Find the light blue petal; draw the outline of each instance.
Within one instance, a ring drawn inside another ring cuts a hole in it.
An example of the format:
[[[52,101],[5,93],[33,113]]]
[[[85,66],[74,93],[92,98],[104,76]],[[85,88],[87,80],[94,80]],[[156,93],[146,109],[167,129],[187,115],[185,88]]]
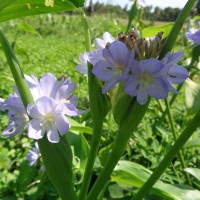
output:
[[[146,88],[144,88],[140,87],[137,92],[137,101],[140,105],[144,105],[147,101],[148,97],[148,91],[147,93]]]
[[[99,79],[104,81],[108,81],[117,75],[116,74],[116,73],[114,69],[115,66],[111,63],[106,61],[101,61],[97,62],[93,67],[93,71],[92,69],[93,74],[99,78]]]
[[[2,135],[2,136],[7,137],[12,137],[18,134],[23,132],[26,127],[28,122],[26,121],[22,118],[22,120],[19,119],[15,121],[13,121],[9,124],[7,128],[3,130]]]
[[[37,106],[32,104],[29,104],[27,107],[27,111],[28,115],[32,118],[41,118],[42,116],[40,112],[41,111],[39,111]]]
[[[87,66],[87,64],[79,64],[76,66],[76,70],[82,74],[85,75],[87,75],[88,72],[86,71],[88,71]]]
[[[70,126],[69,122],[67,118],[68,117],[63,116],[65,115],[61,115],[55,119],[55,126],[58,131],[59,131],[60,135],[63,135],[69,130]]]
[[[168,86],[167,81],[161,78],[157,78],[159,79],[154,79],[147,87],[148,94],[152,97],[155,98],[159,99],[163,99],[168,97]]]
[[[57,104],[57,102],[53,99],[49,97],[45,96],[44,96],[40,98],[36,101],[36,104],[39,111],[42,115],[46,115],[46,114],[54,112],[55,107]]]
[[[125,88],[124,89],[126,93],[127,93],[132,97],[137,95],[137,91],[140,84],[138,80],[133,77],[135,76],[130,76],[127,80],[125,84]]]
[[[106,82],[105,83],[102,89],[102,93],[104,94],[108,92],[109,88],[110,89],[116,85],[118,81],[118,77],[113,77],[112,79]]]
[[[56,94],[55,99],[57,100],[68,99],[66,98],[68,95],[68,91],[69,85],[64,85],[60,87],[59,88]]]
[[[41,94],[39,95],[44,96],[44,95],[47,96],[54,98],[54,94],[55,95],[58,88],[58,83],[56,78],[53,74],[49,73],[45,74],[40,80],[40,88]]]
[[[126,45],[122,42],[115,40],[117,41],[115,41],[108,46],[110,47],[108,47],[110,55],[114,62],[118,64],[123,68],[127,66],[128,62],[129,55],[130,53]],[[104,56],[104,52],[103,50],[103,54]]]
[[[115,40],[109,32],[105,32],[103,35],[103,40],[98,38],[95,39],[96,46],[100,49],[104,49],[107,43],[109,42],[110,43],[114,41]]]
[[[60,141],[60,137],[58,133],[58,129],[57,131],[56,127],[52,126],[50,130],[49,128],[47,131],[47,136],[48,140],[52,143],[58,143]]]
[[[187,69],[178,65],[176,65],[174,66],[169,68],[168,77],[169,82],[173,84],[179,84],[184,82],[189,75]]]
[[[28,137],[33,139],[37,139],[37,140],[42,138],[46,130],[44,129],[43,128],[42,123],[44,123],[40,120],[36,119],[32,119],[29,123],[28,128]]]
[[[150,59],[140,61],[139,64],[140,71],[141,73],[145,73],[148,72],[148,74],[155,75],[153,74],[159,73],[162,69],[163,67],[164,69],[164,64],[160,61],[154,58],[150,58]]]
[[[64,104],[64,106],[63,113],[68,115],[69,116],[77,116],[78,115],[78,111],[74,105],[70,103],[68,103]]]

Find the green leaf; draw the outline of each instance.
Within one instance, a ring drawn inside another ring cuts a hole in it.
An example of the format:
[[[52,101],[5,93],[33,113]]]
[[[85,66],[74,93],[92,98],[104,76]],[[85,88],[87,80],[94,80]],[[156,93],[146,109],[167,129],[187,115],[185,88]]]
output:
[[[184,171],[189,173],[193,176],[199,181],[200,181],[200,169],[196,168],[185,168]]]
[[[79,171],[83,174],[85,167],[88,156],[89,150],[89,146],[85,138],[82,134],[78,135],[71,132],[68,132],[66,135],[67,138],[69,142],[69,144],[74,151],[74,154],[75,158],[73,158],[73,160],[77,158],[78,158],[80,162],[79,167],[78,165],[74,168],[79,169]]]
[[[127,34],[129,30],[130,30],[132,21],[138,14],[137,4],[137,0],[135,0],[134,4],[133,4],[129,13],[129,19],[126,31]]]
[[[45,168],[49,178],[54,185],[58,192],[62,200],[69,199],[77,200],[76,199],[76,195],[73,187],[73,183],[72,162],[72,152],[66,136],[64,136],[60,137],[60,142],[58,143],[53,143],[49,142],[47,138],[47,134],[45,134],[42,139],[38,140],[38,142],[39,148],[41,153]]]
[[[82,133],[86,133],[90,135],[92,135],[93,131],[92,128],[84,126],[81,124],[80,124],[76,121],[70,118],[68,118],[69,121],[71,125],[70,131],[77,133],[77,132],[80,133],[78,132]]]
[[[200,138],[197,138],[192,140],[187,142],[184,146],[184,148],[189,148],[196,147],[200,147]]]
[[[164,32],[163,37],[163,38],[167,36],[168,35],[170,31],[173,26],[173,23],[168,23],[168,24],[160,26],[154,26],[143,29],[142,33],[142,37],[146,38],[147,37],[151,37],[155,36],[158,32]]]
[[[45,6],[45,0],[31,0],[27,1],[21,0],[9,0],[9,1],[5,3],[5,0],[0,0],[0,22],[1,22],[13,19],[27,16],[41,14],[47,13],[51,13],[63,11],[75,10],[76,8],[76,6],[83,6],[84,1],[82,0],[71,1],[65,0],[54,0],[54,5],[53,7],[49,6]]]
[[[18,30],[23,31],[25,32],[34,34],[39,36],[40,37],[41,37],[38,31],[36,31],[36,29],[32,26],[28,24],[18,24],[17,26]]]
[[[111,177],[111,180],[122,184],[122,183],[127,185],[130,186],[139,188],[143,185],[152,173],[151,171],[144,167],[138,164],[128,161],[123,161],[121,160],[115,168],[115,169]],[[164,199],[169,200],[198,200],[200,195],[200,191],[194,189],[183,185],[179,186],[178,186],[167,184],[161,181],[158,181],[154,186],[152,190],[151,191],[152,193],[161,197]]]
[[[110,185],[108,188],[111,198],[116,199],[123,198],[124,196],[123,192],[123,188],[122,188],[117,184],[113,184],[114,185]]]
[[[77,7],[83,7],[84,5],[85,0],[68,0],[70,1]]]
[[[186,106],[188,110],[188,111],[190,114],[195,113],[199,110],[200,110],[200,84],[199,84],[195,82],[190,79],[187,79],[185,82],[185,94]]]
[[[27,160],[26,159],[21,165],[19,170],[20,172],[17,178],[17,181],[18,191],[22,191],[27,189],[27,184],[28,186],[33,179],[34,181],[34,177],[36,176],[37,169],[34,167],[30,167],[28,164]]]

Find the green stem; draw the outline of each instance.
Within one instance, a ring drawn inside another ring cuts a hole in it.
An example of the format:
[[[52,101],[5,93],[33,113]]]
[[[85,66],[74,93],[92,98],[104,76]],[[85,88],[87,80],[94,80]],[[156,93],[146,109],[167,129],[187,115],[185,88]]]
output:
[[[104,109],[106,104],[106,100],[104,95],[102,95],[102,90],[101,86],[97,80],[92,73],[92,65],[88,63],[88,88],[89,92],[90,110],[93,121],[93,135],[92,142],[85,170],[80,192],[79,197],[80,200],[83,200],[87,194],[89,187],[92,175],[95,159],[98,153],[99,146],[101,139],[101,130],[102,132],[103,121],[107,113],[106,109]],[[85,36],[86,51],[91,51],[91,46],[90,31],[87,19],[85,14],[82,9],[78,9],[79,12],[82,16],[82,20],[84,28]]]
[[[162,124],[163,120],[164,120],[167,113],[167,109],[166,109],[162,111],[162,116],[159,121],[159,124]],[[169,104],[171,106],[173,104],[177,97],[177,94],[173,94],[172,98],[170,99]],[[184,84],[180,84],[180,86],[179,84],[176,90],[179,92],[183,85]]]
[[[168,116],[169,121],[171,128],[173,136],[175,141],[177,140],[178,136],[177,132],[175,131],[175,127],[172,117],[170,107],[167,99],[165,99],[165,103]],[[183,171],[185,167],[186,168],[184,159],[182,150],[181,149],[178,153],[178,155],[181,165]],[[185,175],[189,185],[192,186],[192,184],[189,174],[186,172],[185,171]]]
[[[25,108],[26,108],[28,104],[33,103],[34,103],[34,100],[31,93],[28,85],[25,79],[24,75],[22,71],[19,63],[14,53],[12,48],[4,34],[2,30],[0,30],[0,42],[4,52],[7,59],[7,61],[10,67],[11,72],[13,76],[21,98]]]
[[[175,156],[180,150],[192,135],[194,132],[199,126],[200,116],[200,112],[198,112],[190,122],[188,126],[179,137],[175,143],[171,148],[162,161],[150,177],[147,181],[131,200],[142,200],[149,192],[153,186],[157,181],[162,174],[163,174],[165,170],[169,165]]]
[[[93,200],[97,199],[98,196],[104,186],[107,182],[109,178],[120,158],[124,152],[126,148],[128,141],[132,134],[136,129],[138,125],[141,121],[148,107],[150,101],[150,97],[147,103],[146,104],[141,106],[137,102],[135,98],[127,109],[126,113],[123,120],[119,120],[121,121],[119,128],[119,131],[115,139],[113,146],[112,151],[107,161],[106,162],[102,171],[92,188],[86,200]]]
[[[84,174],[83,181],[81,187],[80,193],[79,195],[79,199],[81,200],[85,199],[85,197],[87,194],[89,187],[90,181],[92,176],[93,168],[96,156],[97,155],[100,142],[101,137],[101,133],[102,125],[103,125],[102,121],[98,121],[100,122],[94,123],[93,131],[93,135],[92,142],[90,150],[88,157],[86,168]]]
[[[98,196],[103,187],[108,180],[114,168],[118,162],[123,153],[125,149],[132,132],[128,132],[124,133],[120,130],[118,134],[117,135],[115,142],[113,145],[113,148],[108,160],[104,166],[103,170],[92,188],[87,198],[85,199],[89,200],[93,200],[97,199]]]
[[[91,43],[90,30],[87,18],[84,12],[80,7],[79,9],[77,9],[79,13],[80,13],[82,17],[82,21],[84,28],[85,39],[86,51],[90,52],[91,50]]]
[[[129,19],[128,24],[126,30],[126,34],[127,34],[129,30],[130,32],[132,21],[137,15],[138,11],[137,4],[137,0],[135,0],[133,4],[129,13]]]
[[[162,59],[166,54],[166,53],[170,52],[182,27],[192,8],[197,0],[188,0],[188,1],[182,10],[177,19],[174,25],[169,34],[165,43],[165,45],[163,49],[160,54],[159,59]]]

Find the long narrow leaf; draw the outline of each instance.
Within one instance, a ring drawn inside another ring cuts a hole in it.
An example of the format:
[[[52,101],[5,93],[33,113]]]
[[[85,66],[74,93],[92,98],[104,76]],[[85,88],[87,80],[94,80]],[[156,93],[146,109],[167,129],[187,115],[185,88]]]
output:
[[[121,160],[116,167],[111,177],[111,180],[120,183],[122,183],[129,186],[136,187],[142,187],[140,186],[145,183],[148,178],[152,173],[151,171],[144,167],[136,163],[135,163],[128,161],[123,161]],[[151,192],[156,195],[162,197],[163,199],[170,200],[199,200],[200,193],[199,191],[189,187],[185,186],[179,187],[181,186],[171,185],[163,182],[159,180],[152,189]],[[195,171],[195,172],[196,177],[198,172],[199,174],[199,171]],[[189,167],[188,170],[189,172]]]

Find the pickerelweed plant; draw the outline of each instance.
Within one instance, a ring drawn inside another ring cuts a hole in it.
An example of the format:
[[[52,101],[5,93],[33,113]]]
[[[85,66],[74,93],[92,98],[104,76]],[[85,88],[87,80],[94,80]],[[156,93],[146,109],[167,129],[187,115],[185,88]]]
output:
[[[182,148],[199,125],[200,115],[199,110],[185,129],[177,138],[173,127],[173,123],[167,99],[170,93],[178,95],[174,84],[182,84],[189,76],[187,69],[177,63],[183,58],[183,51],[173,52],[172,48],[184,22],[196,1],[189,0],[183,9],[167,37],[163,39],[163,32],[159,32],[150,38],[142,38],[137,30],[132,29],[127,33],[117,33],[113,37],[109,32],[105,32],[102,39],[97,38],[95,41],[97,49],[91,50],[90,32],[85,14],[79,7],[83,5],[83,1],[48,1],[42,2],[34,1],[27,5],[15,0],[4,3],[0,2],[0,8],[3,21],[22,16],[69,10],[76,10],[80,13],[84,27],[85,33],[86,52],[80,55],[81,64],[75,66],[78,71],[88,78],[89,110],[92,121],[92,129],[93,133],[86,164],[78,188],[74,182],[75,178],[73,165],[74,155],[67,136],[70,126],[70,118],[88,112],[78,109],[78,98],[73,95],[76,85],[69,78],[58,81],[56,77],[49,72],[39,79],[34,76],[24,75],[19,63],[11,47],[2,30],[0,32],[0,42],[15,80],[14,94],[9,96],[6,100],[0,98],[0,110],[7,112],[9,123],[7,128],[3,131],[2,136],[7,137],[12,137],[25,131],[28,137],[37,141],[33,150],[29,150],[27,158],[31,167],[41,155],[45,170],[58,192],[62,200],[89,200],[104,199],[104,193],[110,178],[121,165],[120,159],[123,155],[129,140],[134,134],[148,109],[151,99],[165,99],[166,106],[172,132],[175,134],[174,143],[154,172],[148,174],[143,182],[132,187],[130,199],[137,200],[144,199],[150,192],[166,199],[198,200],[200,195],[198,190],[192,190],[179,191],[177,187],[173,186],[173,190],[181,193],[170,192],[162,188],[157,194],[152,188],[169,165],[176,154],[180,155],[183,169],[185,165],[181,152]],[[94,184],[91,182],[94,169],[95,159],[98,159],[99,148],[104,121],[109,111],[111,112],[118,128],[108,156]],[[190,39],[198,43],[199,31],[185,35]],[[20,10],[13,15],[8,15],[4,8],[15,8]],[[190,177],[186,173],[187,182],[192,186]],[[137,1],[134,1],[132,11],[137,8]],[[29,10],[23,13],[24,6]],[[190,196],[183,197],[186,193]],[[37,6],[31,4],[35,2]]]

